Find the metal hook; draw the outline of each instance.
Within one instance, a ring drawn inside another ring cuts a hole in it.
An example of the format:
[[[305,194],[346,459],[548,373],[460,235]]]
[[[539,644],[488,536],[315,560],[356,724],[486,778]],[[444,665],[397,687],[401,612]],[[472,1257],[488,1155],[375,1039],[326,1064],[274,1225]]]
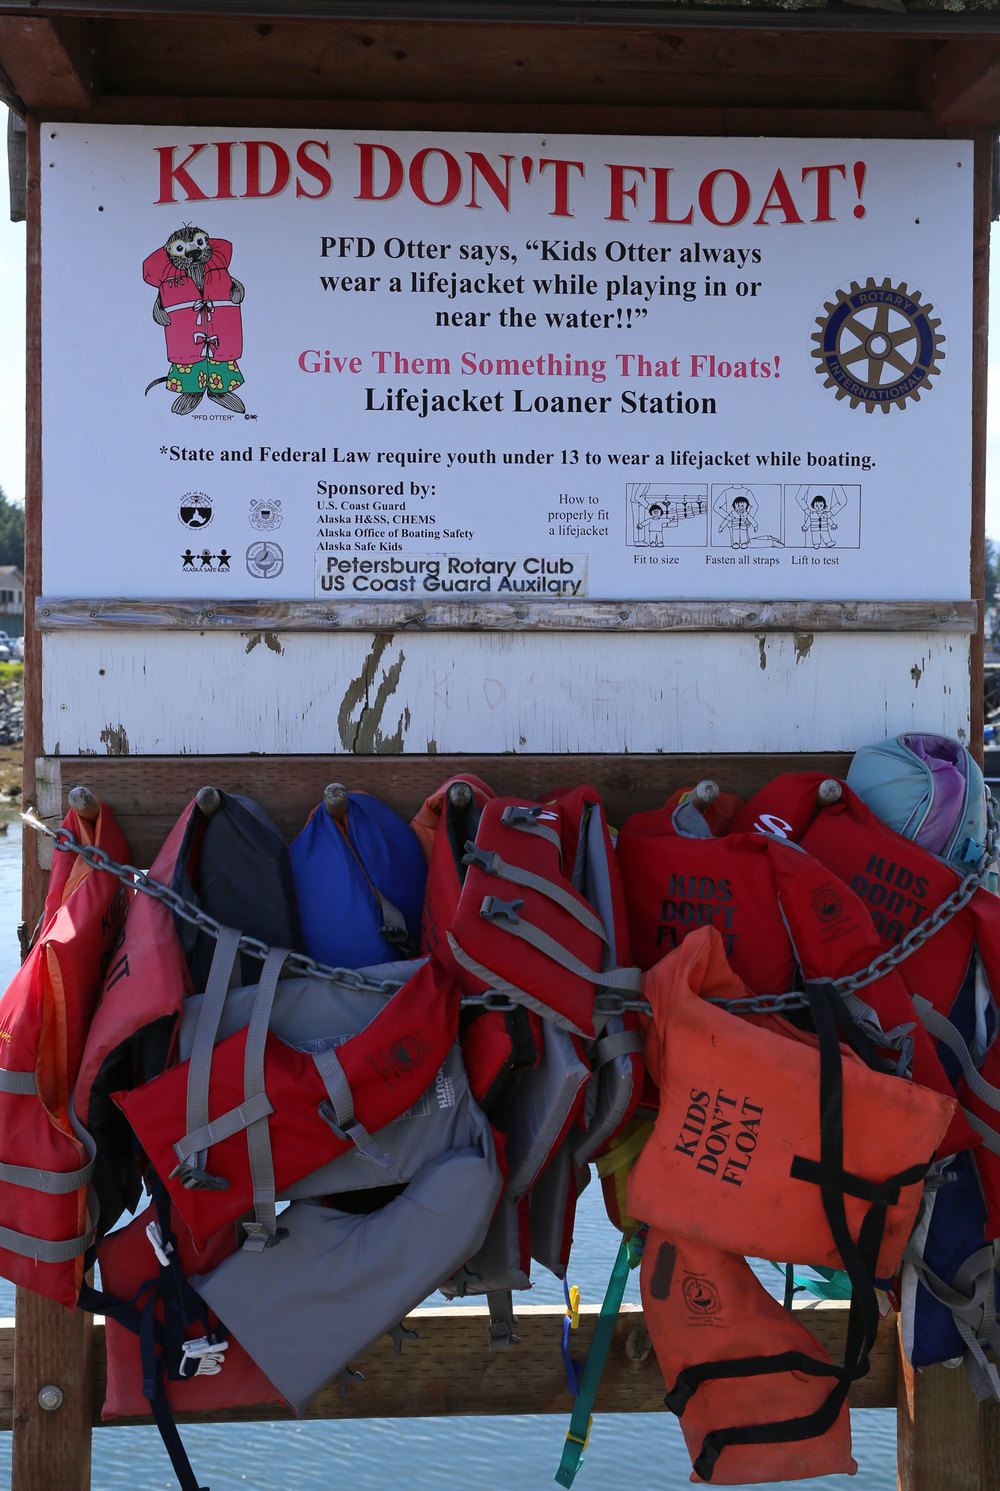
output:
[[[323,800],[326,810],[338,824],[343,824],[346,819],[348,808],[348,793],[346,787],[339,783],[330,783],[325,788],[323,794]]]
[[[690,799],[697,807],[702,808],[709,806],[718,798],[720,791],[718,784],[713,779],[704,779],[697,784],[691,793]]]
[[[464,810],[469,808],[473,801],[473,790],[468,782],[462,780],[458,780],[451,783],[447,790],[447,800],[449,805],[458,810]]]
[[[86,785],[78,784],[71,789],[68,795],[69,806],[74,809],[80,818],[89,822],[95,822],[99,816],[101,805],[100,801]]]
[[[206,785],[199,790],[196,796],[196,805],[199,811],[207,818],[211,818],[221,807],[221,797],[219,791],[214,786]]]

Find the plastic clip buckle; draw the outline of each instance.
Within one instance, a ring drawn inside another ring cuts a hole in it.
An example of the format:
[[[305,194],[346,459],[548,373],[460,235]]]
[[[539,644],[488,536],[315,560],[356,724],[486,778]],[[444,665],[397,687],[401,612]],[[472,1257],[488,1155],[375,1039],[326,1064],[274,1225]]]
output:
[[[188,1378],[198,1375],[218,1375],[224,1365],[224,1354],[228,1348],[229,1341],[211,1341],[207,1336],[184,1342],[179,1371],[181,1377]]]
[[[524,907],[524,899],[505,901],[495,896],[489,896],[483,899],[479,914],[485,919],[492,921],[504,920],[518,926],[520,919],[517,913]]]
[[[164,1246],[160,1225],[154,1220],[147,1223],[146,1234],[157,1260],[162,1267],[169,1267],[169,1262],[168,1254],[174,1252],[173,1244],[169,1243]]]
[[[506,807],[501,816],[501,821],[504,825],[518,827],[535,827],[545,810],[541,804],[531,805],[515,805]]]
[[[472,841],[466,841],[466,851],[461,862],[468,867],[474,867],[489,875],[498,876],[500,872],[499,866],[501,862],[499,854],[495,851],[490,851],[480,848]]]
[[[573,1443],[580,1446],[580,1455],[584,1453],[588,1445],[593,1425],[593,1415],[589,1416],[586,1435],[582,1439],[570,1430],[566,1433],[566,1443]]]
[[[186,1189],[222,1191],[229,1189],[229,1182],[226,1178],[212,1175],[203,1169],[193,1166],[187,1162],[180,1162],[170,1173],[170,1178],[177,1178]]]

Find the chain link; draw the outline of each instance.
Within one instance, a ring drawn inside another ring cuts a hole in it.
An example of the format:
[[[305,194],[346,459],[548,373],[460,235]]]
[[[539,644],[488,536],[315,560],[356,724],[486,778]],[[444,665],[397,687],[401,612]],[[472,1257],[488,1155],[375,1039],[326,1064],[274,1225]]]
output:
[[[926,920],[910,930],[899,944],[881,953],[862,970],[831,982],[840,994],[853,994],[892,970],[952,919],[987,881],[997,854],[998,826],[994,798],[987,793],[987,829],[983,852],[974,868]],[[20,815],[25,825],[51,839],[56,850],[76,853],[95,868],[113,875],[124,884],[166,905],[175,915],[217,940],[223,925],[170,888],[134,866],[116,862],[101,848],[82,844],[67,828],[52,830],[31,809]],[[373,980],[355,970],[324,965],[303,954],[290,952],[284,968],[291,974],[332,980],[374,993],[390,994],[398,988],[398,982]],[[738,1000],[711,998],[706,1001],[730,1011],[775,1014],[808,1006],[804,995],[792,992],[773,996],[753,996]],[[650,1013],[650,1005],[644,998],[630,999],[608,993],[596,996],[595,1013],[615,1017],[629,1012]],[[478,994],[462,996],[462,1005],[506,1012],[519,1008],[508,996],[488,990]],[[238,949],[263,961],[270,950],[268,944],[241,932]]]
[[[956,888],[934,911],[926,920],[910,930],[898,944],[875,957],[865,969],[833,981],[834,986],[841,994],[851,994],[873,982],[896,967],[945,925],[970,902],[976,891],[987,883],[997,856],[998,828],[995,802],[991,793],[986,791],[986,831],[983,851],[974,868],[962,880]]]

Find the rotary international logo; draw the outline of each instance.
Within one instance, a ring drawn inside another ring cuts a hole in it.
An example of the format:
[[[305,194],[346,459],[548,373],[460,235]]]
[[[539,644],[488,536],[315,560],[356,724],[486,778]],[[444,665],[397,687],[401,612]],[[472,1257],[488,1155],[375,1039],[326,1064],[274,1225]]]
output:
[[[909,401],[917,402],[941,370],[945,339],[931,304],[921,302],[920,292],[911,292],[905,282],[896,285],[887,277],[879,283],[870,276],[863,285],[853,280],[848,291],[838,289],[835,300],[826,303],[812,338],[816,371],[824,377],[824,386],[833,390],[837,399],[849,399],[851,410],[863,405],[866,411],[889,413],[892,407],[904,410]]]

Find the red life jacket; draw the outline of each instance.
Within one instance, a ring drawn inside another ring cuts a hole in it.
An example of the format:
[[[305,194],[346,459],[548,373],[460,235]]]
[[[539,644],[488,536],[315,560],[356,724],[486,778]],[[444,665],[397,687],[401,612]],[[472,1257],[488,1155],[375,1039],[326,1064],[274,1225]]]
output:
[[[626,821],[619,836],[618,853],[629,909],[632,940],[641,966],[650,966],[698,925],[712,925],[721,937],[728,962],[740,979],[758,995],[778,995],[793,989],[797,968],[807,981],[835,980],[865,968],[883,949],[864,902],[838,864],[824,854],[814,855],[811,834],[801,849],[746,826],[754,820],[749,806],[739,812],[725,837],[696,836],[705,823],[692,804],[640,814]],[[891,971],[861,989],[858,997],[875,1011],[884,1032],[906,1027],[913,1050],[913,1080],[951,1097],[953,1086],[898,972]],[[975,1138],[959,1112],[944,1142],[944,1153],[976,1143]],[[777,821],[773,813],[763,819],[763,828]]]
[[[283,1403],[281,1395],[235,1339],[218,1330],[218,1319],[203,1306],[203,1318],[177,1324],[193,1348],[204,1334],[207,1323],[213,1336],[227,1341],[219,1372],[198,1372],[199,1358],[194,1354],[184,1366],[186,1376],[167,1376],[163,1388],[173,1414],[235,1408],[244,1404]],[[104,1240],[97,1250],[103,1290],[122,1301],[135,1302],[136,1314],[151,1308],[161,1329],[164,1323],[164,1301],[148,1297],[158,1282],[160,1262],[148,1229],[158,1220],[152,1203],[140,1214]],[[106,1317],[107,1376],[102,1420],[148,1415],[150,1404],[145,1395],[140,1336],[109,1313]],[[222,1229],[203,1252],[198,1250],[183,1225],[174,1227],[171,1249],[185,1278],[215,1268],[237,1248],[235,1229]]]
[[[976,1157],[990,1214],[988,1237],[1000,1236],[1000,1050],[997,1006],[991,990],[1000,986],[1000,899],[980,888],[967,905],[907,955],[897,970],[917,1002],[917,1011],[937,1047],[933,1068],[917,1045],[914,1051],[914,1079],[958,1094],[962,1106],[941,1152],[950,1153],[978,1142]],[[910,931],[924,923],[963,879],[953,866],[886,826],[845,783],[839,800],[820,805],[817,790],[824,779],[818,772],[780,775],[746,804],[737,824],[753,831],[777,832],[795,840],[848,884],[865,905],[884,949],[897,946]],[[939,1085],[942,1067],[949,1087]]]
[[[130,897],[119,881],[71,852],[56,852],[40,937],[0,1001],[0,1200],[0,1270],[8,1279],[73,1308],[83,1276],[84,1254],[93,1237],[93,1218],[88,1215],[88,1186],[93,1168],[94,1146],[72,1112],[71,1095],[104,970],[112,958]],[[115,860],[128,861],[128,848],[109,807],[103,806],[95,823],[89,823],[70,810],[62,824],[82,842],[103,849]]]
[[[168,906],[140,892],[132,902],[119,946],[106,971],[101,997],[86,1040],[74,1097],[75,1111],[98,1145],[95,1179],[101,1210],[99,1236],[108,1231],[124,1211],[137,1208],[142,1186],[129,1131],[111,1097],[114,1090],[144,1082],[163,1070],[169,1058],[185,996],[195,993]],[[161,883],[172,884],[181,851],[196,838],[200,816],[193,799],[179,818],[150,869],[150,877]]]
[[[208,1123],[195,1132],[188,1132],[188,1061],[136,1089],[112,1094],[199,1247],[219,1228],[241,1216],[255,1201],[253,1145],[264,1120],[275,1191],[280,1192],[396,1118],[416,1101],[433,1080],[457,1035],[459,990],[430,959],[395,993],[364,1029],[339,1043],[335,1036],[323,1052],[299,1050],[268,1034],[261,1055],[260,1081],[253,1081],[255,1022],[218,1043],[212,1055],[207,1099]]]

